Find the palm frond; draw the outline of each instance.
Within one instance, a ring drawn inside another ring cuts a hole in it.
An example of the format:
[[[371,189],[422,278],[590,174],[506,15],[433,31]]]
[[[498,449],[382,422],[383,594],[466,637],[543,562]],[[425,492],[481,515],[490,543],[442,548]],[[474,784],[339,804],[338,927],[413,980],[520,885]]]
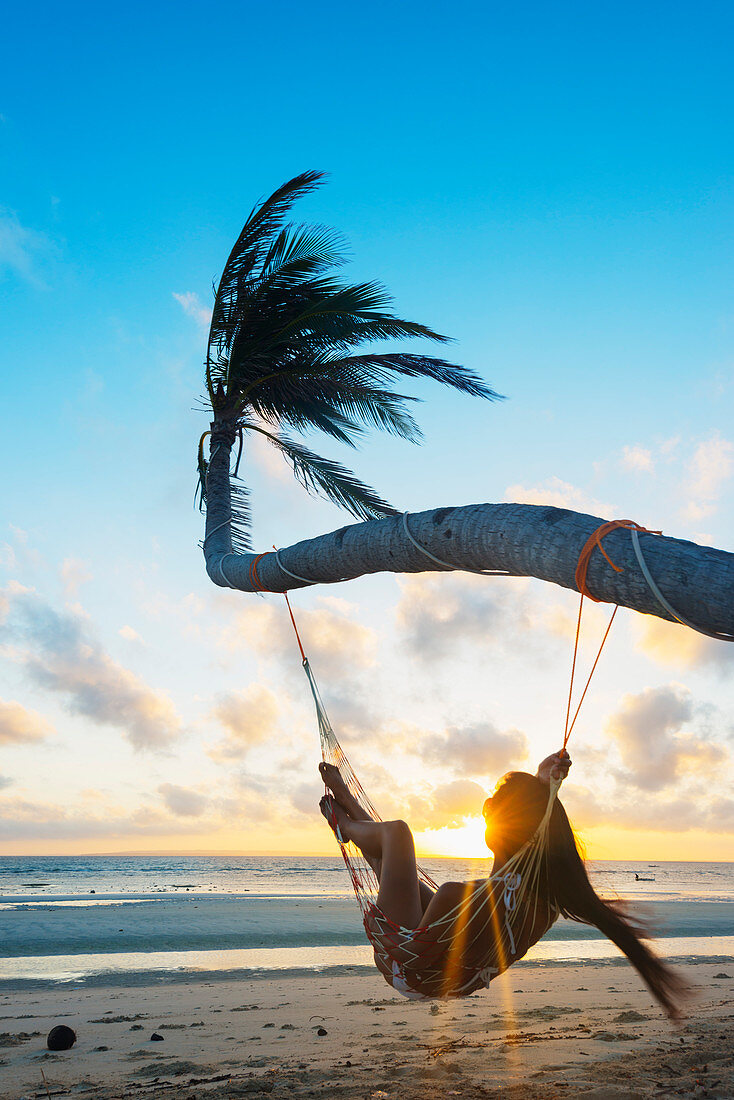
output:
[[[396,510],[385,501],[370,487],[358,479],[353,472],[338,463],[315,454],[303,446],[281,434],[277,435],[253,426],[251,429],[266,437],[291,463],[295,476],[308,492],[328,499],[348,511],[357,519],[366,520],[396,514]]]
[[[207,365],[229,344],[238,326],[238,319],[231,307],[236,301],[239,289],[268,250],[273,236],[281,229],[283,220],[295,202],[318,187],[325,176],[323,172],[309,171],[300,174],[284,184],[252,211],[231,251],[222,273],[216,294],[208,342]]]
[[[444,344],[450,339],[426,325],[396,316],[390,294],[378,281],[350,284],[333,273],[347,260],[344,241],[330,229],[320,225],[295,225],[285,220],[295,201],[321,185],[323,173],[309,171],[293,178],[253,209],[229,256],[216,291],[206,357],[207,390],[216,419],[235,429],[258,431],[289,460],[296,476],[309,492],[324,496],[360,519],[393,513],[390,506],[350,470],[313,452],[280,431],[283,426],[301,434],[316,430],[354,448],[366,428],[374,427],[413,442],[421,440],[420,428],[406,406],[414,398],[391,389],[398,379],[431,379],[469,395],[493,401],[502,397],[471,370],[441,358],[406,352],[377,354],[368,345],[387,340],[427,339]],[[249,495],[235,476],[232,488],[233,534],[238,546],[248,546]],[[207,465],[202,441],[198,457],[199,481],[205,496]]]
[[[315,430],[321,431],[341,443],[351,447],[355,447],[355,436],[362,434],[364,428],[327,403],[300,394],[297,405],[286,400],[253,398],[248,407],[258,416],[276,428],[281,424],[286,424],[300,432]]]
[[[392,338],[426,338],[440,342],[449,342],[450,338],[436,332],[425,325],[404,320],[384,311],[392,302],[384,287],[375,282],[341,286],[333,280],[311,280],[307,285],[311,300],[301,311],[273,334],[274,339],[297,333],[327,336],[333,343],[350,345],[368,340]]]
[[[280,288],[289,287],[319,272],[341,265],[346,262],[344,242],[340,235],[325,226],[287,226],[280,231],[263,261],[257,286],[254,293],[256,299],[267,285],[277,284]]]
[[[451,386],[470,396],[475,396],[490,400],[504,400],[503,396],[492,389],[474,372],[460,365],[451,363],[444,360],[413,353],[389,353],[387,354],[369,354],[349,356],[333,360],[335,368],[347,371],[354,369],[366,371],[368,376],[377,379],[388,379],[395,375],[416,378],[430,378],[442,384]]]
[[[308,171],[298,175],[280,187],[251,212],[229,256],[220,281],[220,288],[235,284],[236,280],[249,273],[254,265],[267,253],[272,237],[280,231],[284,218],[298,199],[315,190],[324,178],[324,172]]]
[[[320,428],[317,418],[338,415],[339,431],[346,431],[350,437],[347,441],[352,443],[352,437],[361,435],[365,425],[378,428],[412,442],[418,442],[422,436],[418,424],[405,408],[405,403],[417,399],[342,376],[332,377],[325,367],[314,373],[293,371],[254,388],[247,404],[261,416],[274,423],[283,422],[302,430],[309,427]],[[327,432],[337,438],[342,436]]]
[[[244,483],[232,476],[230,480],[231,530],[232,549],[236,553],[243,553],[251,551],[253,547],[250,535],[252,524],[252,517],[250,501],[250,491]]]

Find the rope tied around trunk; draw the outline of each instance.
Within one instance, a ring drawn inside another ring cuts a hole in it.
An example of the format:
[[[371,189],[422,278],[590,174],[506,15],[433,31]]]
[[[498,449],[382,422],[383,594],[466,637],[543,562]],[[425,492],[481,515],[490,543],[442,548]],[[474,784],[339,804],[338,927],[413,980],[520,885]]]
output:
[[[624,571],[622,567],[615,564],[611,559],[602,544],[602,540],[614,530],[622,528],[631,531],[657,535],[661,535],[663,531],[652,531],[630,520],[613,520],[605,523],[600,526],[591,534],[580,553],[575,573],[575,583],[580,593],[595,602],[604,602],[589,591],[587,584],[587,575],[593,550],[598,548],[613,570],[618,573]]]

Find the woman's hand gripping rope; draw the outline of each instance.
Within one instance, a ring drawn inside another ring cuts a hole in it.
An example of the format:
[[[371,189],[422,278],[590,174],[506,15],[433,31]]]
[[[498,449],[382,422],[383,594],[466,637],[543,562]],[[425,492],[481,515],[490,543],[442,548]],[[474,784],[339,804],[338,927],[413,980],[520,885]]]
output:
[[[543,760],[538,768],[537,777],[543,784],[550,785],[551,779],[562,782],[567,776],[572,763],[571,759],[567,751],[563,749]]]

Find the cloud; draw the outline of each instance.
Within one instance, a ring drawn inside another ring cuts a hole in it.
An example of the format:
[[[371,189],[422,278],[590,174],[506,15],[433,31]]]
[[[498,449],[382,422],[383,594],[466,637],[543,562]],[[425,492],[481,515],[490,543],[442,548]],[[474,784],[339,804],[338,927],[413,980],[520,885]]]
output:
[[[306,780],[298,784],[289,791],[290,803],[297,812],[309,818],[313,818],[314,814],[319,813],[319,802],[324,792],[324,787],[317,775],[312,781]]]
[[[298,614],[299,631],[310,660],[318,675],[324,679],[343,679],[346,664],[353,669],[369,667],[374,663],[377,647],[377,638],[374,631],[351,618],[352,606],[342,600],[325,596],[319,598],[319,607],[309,610],[301,609]],[[260,655],[284,660],[291,666],[299,660],[296,640],[286,609],[268,603],[252,601],[250,605],[242,609],[235,620],[235,630],[226,637],[228,644],[240,645],[245,640]]]
[[[554,476],[535,486],[529,487],[518,484],[510,485],[505,492],[505,500],[509,502],[539,505],[549,505],[586,513],[596,516],[610,515],[617,510],[611,505],[594,499],[583,490]]]
[[[460,828],[468,817],[478,817],[488,793],[477,783],[467,779],[457,779],[433,788],[428,797],[411,799],[410,815],[408,819],[417,831],[439,827]]]
[[[635,695],[625,695],[619,708],[606,722],[605,730],[617,745],[626,771],[624,781],[642,790],[657,791],[671,784],[683,773],[715,774],[715,769],[727,759],[727,753],[723,747],[682,731],[683,727],[693,719],[694,709],[690,693],[677,685],[649,688]]]
[[[487,579],[467,574],[424,574],[399,579],[401,597],[396,608],[396,618],[398,627],[412,652],[426,661],[435,661],[448,655],[462,642],[480,641],[484,644],[508,617],[508,592],[488,583]],[[524,625],[524,614],[516,602],[515,609],[517,624]]]
[[[621,462],[622,467],[627,470],[639,472],[647,472],[652,473],[654,470],[654,463],[651,450],[636,444],[623,447]]]
[[[0,546],[0,566],[13,571],[21,570],[32,571],[43,566],[43,559],[39,552],[30,546],[28,533],[9,522],[8,526],[11,533],[11,541]]]
[[[211,322],[212,312],[211,308],[204,305],[195,292],[178,293],[174,292],[172,296],[179,302],[185,313],[193,318],[199,327],[208,330]]]
[[[284,799],[288,793],[279,790],[277,799],[272,796],[272,782],[266,783],[245,775],[240,775],[236,780],[237,789],[236,793],[220,800],[218,808],[222,816],[223,827],[230,828],[233,821],[258,827],[271,824],[284,824]],[[314,808],[312,807],[310,816],[313,817]]]
[[[248,432],[246,445],[248,461],[250,461],[268,477],[292,489],[294,499],[300,497],[302,491],[300,486],[293,475],[293,468],[284,458],[282,453],[263,436],[253,432]],[[260,422],[266,431],[272,431],[272,426],[264,422]]]
[[[168,810],[176,816],[187,817],[199,817],[203,815],[209,803],[209,799],[200,793],[192,789],[169,783],[160,784],[158,789]]]
[[[1,791],[13,785],[14,781],[12,778],[5,776],[0,775],[0,791]]]
[[[131,812],[110,806],[103,812],[87,813],[76,807],[61,806],[51,803],[33,802],[20,798],[9,798],[4,801],[0,825],[0,839],[8,839],[12,841],[48,839],[52,840],[95,839],[134,836],[164,836],[168,834],[196,833],[201,831],[201,822],[193,820],[189,823],[147,806],[141,806]]]
[[[77,611],[66,609],[59,612],[32,590],[12,584],[3,592],[11,610],[10,635],[19,643],[12,654],[33,681],[45,689],[62,695],[70,712],[84,716],[98,724],[116,727],[135,749],[161,749],[170,744],[180,731],[180,721],[168,696],[155,692],[129,670],[112,659],[95,637],[86,618]]]
[[[643,616],[637,630],[641,633],[635,648],[662,666],[682,668],[701,668],[706,666],[723,671],[731,671],[734,655],[733,648],[681,625],[651,616]]]
[[[0,699],[0,744],[16,744],[41,741],[53,732],[53,728],[49,722],[36,712],[25,708],[20,703],[12,701],[6,702]]]
[[[395,609],[396,625],[403,643],[421,660],[435,664],[459,652],[463,661],[468,653],[459,647],[471,645],[480,647],[484,654],[490,646],[500,647],[508,659],[529,658],[545,663],[556,647],[555,641],[558,637],[574,639],[576,618],[558,598],[557,589],[530,578],[500,578],[493,580],[471,574],[457,572],[450,574],[423,574],[398,578],[401,595]],[[592,606],[586,611],[593,629],[606,627],[605,615]]]
[[[423,738],[418,749],[422,759],[451,768],[454,772],[482,776],[496,776],[510,770],[528,757],[529,744],[526,736],[516,728],[502,732],[489,722],[457,728],[449,728],[444,735],[433,734]]]
[[[207,752],[209,756],[220,762],[242,758],[255,746],[272,737],[278,724],[279,714],[279,704],[272,692],[260,685],[253,684],[243,691],[222,696],[213,707],[212,714],[226,730],[226,737]]]
[[[714,513],[724,483],[731,477],[734,470],[734,443],[715,434],[709,439],[699,443],[689,464],[688,479],[684,489],[690,499],[683,511],[684,518],[697,521]]]
[[[702,797],[700,792],[686,790],[672,798],[648,791],[643,799],[638,793],[619,786],[611,797],[603,798],[599,791],[573,785],[562,791],[561,797],[573,826],[580,830],[609,826],[637,831],[648,830],[681,833],[691,830],[709,831],[713,833],[734,833],[734,800],[716,795],[710,798]]]
[[[92,575],[88,568],[88,563],[74,558],[68,558],[63,561],[60,572],[65,591],[69,598],[75,598],[81,585],[92,579]]]
[[[40,281],[36,272],[37,260],[50,251],[51,247],[49,240],[44,234],[28,229],[21,224],[16,213],[8,208],[0,207],[0,276],[5,271],[19,276],[27,281],[38,285]]]
[[[139,645],[144,645],[143,639],[135,629],[125,623],[118,631],[119,635],[126,640]]]

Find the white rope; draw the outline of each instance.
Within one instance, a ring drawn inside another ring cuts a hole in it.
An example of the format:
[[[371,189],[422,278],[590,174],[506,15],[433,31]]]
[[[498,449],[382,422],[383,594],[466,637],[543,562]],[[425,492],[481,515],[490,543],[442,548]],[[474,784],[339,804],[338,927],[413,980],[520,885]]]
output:
[[[460,567],[442,560],[431,553],[415,539],[409,529],[407,520],[410,513],[404,512],[402,515],[403,528],[406,535],[412,544],[427,557],[435,563],[451,571],[460,571],[473,573],[486,576],[512,576],[513,574],[507,571],[473,569],[466,567]]]
[[[206,545],[206,543],[210,537],[220,529],[225,526],[231,523],[231,517],[230,517],[217,525],[208,532],[205,537],[202,543],[201,542],[202,550]]]
[[[280,554],[279,550],[275,550],[275,557],[278,565],[282,572],[292,578],[300,581],[309,585],[317,584],[318,582],[305,578],[290,571],[283,565],[280,559]]]
[[[223,563],[225,558],[229,556],[236,556],[232,554],[225,554],[217,561],[217,565],[220,575],[228,587],[232,589],[236,588],[227,576],[224,570]]]
[[[716,639],[730,641],[734,641],[734,637],[723,633],[709,631],[690,622],[674,609],[660,591],[650,572],[641,550],[637,529],[630,529],[634,551],[644,577],[650,589],[660,605],[680,623],[697,632]]]

